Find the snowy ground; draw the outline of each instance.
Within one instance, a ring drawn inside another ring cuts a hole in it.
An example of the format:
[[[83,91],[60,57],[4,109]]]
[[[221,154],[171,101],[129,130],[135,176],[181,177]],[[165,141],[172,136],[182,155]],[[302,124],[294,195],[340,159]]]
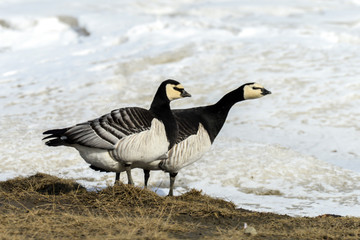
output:
[[[113,109],[126,106],[138,106],[147,108],[159,83],[168,77],[179,80],[194,97],[173,103],[173,108],[214,104],[222,95],[246,82],[259,82],[274,93],[270,96],[237,104],[230,113],[226,124],[209,153],[200,161],[179,172],[176,184],[176,194],[195,187],[211,195],[225,198],[244,208],[297,215],[313,216],[325,213],[360,216],[360,150],[359,146],[360,126],[360,83],[358,79],[360,57],[360,1],[356,0],[236,1],[208,1],[182,0],[175,3],[159,1],[66,1],[56,2],[45,0],[1,0],[0,5],[0,122],[2,129],[0,133],[0,180],[42,172],[75,179],[90,188],[107,186],[113,182],[114,174],[93,172],[72,148],[49,148],[43,145],[41,133],[50,128],[67,126],[99,116]],[[153,172],[150,180],[154,190],[162,194],[167,194],[168,176],[160,172]],[[142,174],[140,170],[133,173],[137,184],[142,185]]]

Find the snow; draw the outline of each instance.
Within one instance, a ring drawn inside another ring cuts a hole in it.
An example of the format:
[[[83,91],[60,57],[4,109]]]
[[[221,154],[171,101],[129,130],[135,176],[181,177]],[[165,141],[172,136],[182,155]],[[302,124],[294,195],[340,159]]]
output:
[[[112,185],[115,174],[93,172],[74,149],[45,147],[41,140],[43,130],[68,126],[97,117],[116,108],[128,106],[148,107],[159,82],[169,78],[179,80],[194,97],[172,103],[173,108],[200,106],[214,103],[226,93],[247,82],[258,82],[274,93],[261,99],[238,103],[231,111],[224,127],[208,153],[198,162],[185,168],[177,175],[175,195],[193,188],[202,189],[205,193],[233,201],[237,206],[253,210],[268,211],[293,215],[312,216],[328,213],[343,215],[359,216],[360,162],[360,111],[359,52],[360,39],[359,0],[303,1],[266,0],[244,1],[204,1],[182,0],[175,3],[159,1],[68,1],[55,2],[47,0],[2,0],[0,4],[0,127],[0,180],[42,172],[76,180],[90,189]],[[168,174],[152,171],[150,180],[153,190],[163,195],[167,194]],[[142,170],[133,170],[137,186],[142,184]]]

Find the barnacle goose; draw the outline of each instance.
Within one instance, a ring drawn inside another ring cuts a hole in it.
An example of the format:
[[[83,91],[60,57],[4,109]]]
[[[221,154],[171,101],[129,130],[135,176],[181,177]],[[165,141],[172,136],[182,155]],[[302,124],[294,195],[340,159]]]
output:
[[[168,150],[172,148],[176,141],[178,132],[178,127],[174,117],[170,108],[170,101],[177,99],[191,96],[179,82],[170,79],[161,83],[154,97],[153,101],[149,110],[136,107],[127,107],[114,110],[107,114],[95,119],[66,128],[49,130],[42,134],[48,135],[42,139],[49,139],[44,143],[49,146],[71,146],[78,150],[82,158],[95,169],[102,169],[106,171],[117,172],[127,171],[129,184],[133,184],[131,173],[131,165],[133,162],[148,163],[155,160],[166,158]]]
[[[224,124],[231,107],[236,103],[245,100],[259,98],[266,95],[271,94],[271,92],[267,90],[261,85],[257,83],[247,83],[232,91],[223,96],[217,103],[211,105],[186,109],[179,109],[173,110],[175,117],[179,127],[179,134],[176,143],[168,153],[168,158],[162,160],[154,161],[150,163],[139,163],[136,165],[144,170],[145,182],[145,186],[146,188],[150,174],[150,170],[162,170],[169,173],[170,177],[170,183],[169,196],[173,196],[174,181],[179,170],[191,164],[200,159],[203,154],[210,149],[211,145],[220,131]]]
[[[132,168],[142,168],[144,171],[144,176],[145,188],[147,185],[151,170],[162,170],[169,173],[170,177],[170,183],[169,196],[173,195],[174,184],[176,176],[181,169],[191,164],[200,159],[203,154],[208,150],[223,126],[227,117],[228,113],[233,105],[244,100],[259,98],[272,93],[257,83],[247,83],[226,94],[215,104],[207,106],[198,107],[187,109],[174,109],[173,113],[178,124],[179,131],[176,143],[168,153],[168,158],[147,163],[144,163],[136,161],[132,164]],[[115,182],[119,182],[120,171],[116,172]],[[91,167],[95,170],[106,171],[105,169]]]

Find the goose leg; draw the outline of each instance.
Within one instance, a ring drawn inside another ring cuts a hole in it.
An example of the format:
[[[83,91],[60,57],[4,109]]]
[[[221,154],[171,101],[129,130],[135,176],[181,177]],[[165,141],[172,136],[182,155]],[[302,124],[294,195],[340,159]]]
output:
[[[173,196],[173,191],[175,180],[176,177],[178,173],[169,173],[170,177],[170,188],[168,196]]]
[[[119,185],[120,172],[116,172],[115,181],[114,185]]]
[[[128,184],[133,185],[134,185],[134,184],[131,173],[131,164],[125,164],[125,167],[128,178]]]
[[[150,175],[150,170],[143,169],[144,175],[144,188],[147,188],[148,182]]]

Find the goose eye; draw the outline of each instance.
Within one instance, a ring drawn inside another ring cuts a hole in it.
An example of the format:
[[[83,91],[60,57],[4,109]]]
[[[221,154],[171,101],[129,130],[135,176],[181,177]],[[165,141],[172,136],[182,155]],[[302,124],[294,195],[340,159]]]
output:
[[[258,90],[262,88],[259,87],[252,87],[253,90]]]
[[[174,87],[174,90],[176,90],[180,92],[182,92],[184,89],[176,87]]]

